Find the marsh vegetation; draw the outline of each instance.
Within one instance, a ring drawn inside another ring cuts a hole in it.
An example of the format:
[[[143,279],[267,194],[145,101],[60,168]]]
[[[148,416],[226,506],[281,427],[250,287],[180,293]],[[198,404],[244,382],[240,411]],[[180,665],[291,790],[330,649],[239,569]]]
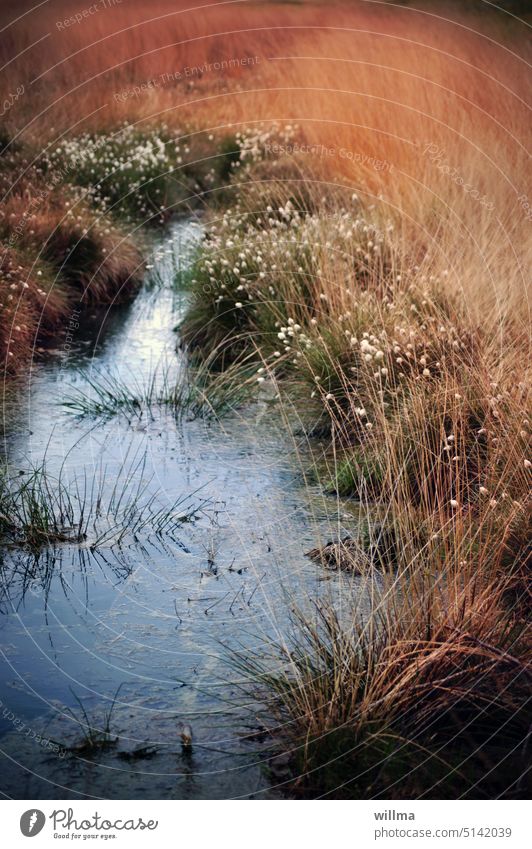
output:
[[[529,311],[525,270],[530,264],[529,208],[525,188],[527,128],[525,46],[519,21],[453,8],[430,26],[421,10],[350,4],[245,4],[245,41],[234,25],[233,4],[214,4],[203,18],[160,0],[146,22],[140,4],[129,4],[126,30],[119,8],[107,10],[103,37],[96,19],[71,30],[67,51],[55,32],[31,68],[24,51],[8,68],[8,83],[51,93],[49,107],[37,115],[29,97],[14,102],[6,118],[0,157],[2,270],[0,345],[5,380],[22,388],[30,365],[28,410],[47,411],[34,439],[7,438],[7,463],[0,476],[0,531],[5,551],[6,606],[35,583],[46,585],[45,604],[64,578],[61,558],[89,548],[91,571],[101,550],[121,564],[101,571],[133,584],[136,566],[156,570],[137,591],[147,610],[147,629],[164,617],[155,646],[139,648],[143,666],[134,721],[117,702],[127,744],[122,760],[137,750],[172,772],[179,759],[179,794],[245,795],[249,773],[262,793],[282,792],[302,797],[521,797],[529,758],[531,436]],[[220,772],[245,759],[234,785],[194,786],[196,747],[178,745],[178,728],[193,727],[203,770],[218,748]],[[246,739],[237,758],[204,719],[218,698],[231,709],[220,715],[229,740]],[[117,756],[114,736],[95,737],[83,707],[87,738],[80,746],[107,759]],[[29,48],[45,18],[43,9],[19,23],[18,44]],[[139,737],[138,714],[152,707],[157,704],[160,739]],[[211,683],[220,655],[209,640],[222,640],[227,681]],[[208,72],[209,65],[246,54],[223,75]],[[124,631],[115,631],[121,665],[128,670]],[[38,453],[37,465],[20,463],[30,446]],[[280,772],[272,753],[291,752]],[[73,101],[84,126],[69,118]],[[39,571],[52,550],[54,567]],[[76,471],[78,449],[88,466]],[[157,652],[172,654],[173,671]],[[153,780],[156,793],[173,793]]]

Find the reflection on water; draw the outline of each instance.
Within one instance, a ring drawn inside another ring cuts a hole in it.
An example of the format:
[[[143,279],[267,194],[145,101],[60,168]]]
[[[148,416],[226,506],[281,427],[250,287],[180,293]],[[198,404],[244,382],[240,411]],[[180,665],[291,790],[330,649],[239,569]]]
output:
[[[218,422],[174,416],[167,410],[129,422],[121,416],[105,421],[76,420],[60,406],[63,399],[97,370],[142,382],[164,358],[177,375],[181,365],[173,330],[183,308],[183,295],[176,295],[171,285],[176,265],[186,260],[202,232],[197,224],[176,223],[155,259],[158,283],[147,285],[133,304],[87,318],[77,332],[72,354],[38,366],[30,377],[23,415],[5,441],[12,465],[46,462],[48,470],[70,484],[100,478],[109,492],[132,457],[142,457],[130,482],[163,510],[185,496],[199,509],[170,533],[147,527],[118,541],[110,537],[103,546],[63,544],[38,555],[18,550],[3,551],[0,627],[1,667],[0,744],[3,762],[1,792],[16,798],[219,798],[276,796],[282,789],[272,787],[267,768],[272,740],[257,741],[256,707],[242,693],[238,676],[228,663],[229,649],[263,647],[287,634],[291,599],[303,605],[317,598],[333,598],[338,609],[349,610],[357,579],[324,572],[303,555],[318,540],[339,534],[342,518],[331,521],[331,504],[303,484],[295,444],[269,404],[259,402]],[[91,752],[80,747],[82,714],[79,699],[92,727],[101,729],[110,706],[113,744]],[[181,745],[180,730],[185,722],[193,728],[194,746],[189,750]]]

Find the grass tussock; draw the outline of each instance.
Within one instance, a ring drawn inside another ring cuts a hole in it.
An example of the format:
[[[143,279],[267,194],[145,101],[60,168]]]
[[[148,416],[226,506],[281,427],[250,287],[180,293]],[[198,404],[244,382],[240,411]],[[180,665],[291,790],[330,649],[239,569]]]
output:
[[[338,798],[518,798],[526,795],[531,671],[526,625],[508,598],[515,574],[510,569],[502,573],[496,555],[492,557],[493,529],[466,528],[452,522],[441,535],[429,538],[423,546],[413,546],[412,535],[399,555],[396,574],[388,577],[372,594],[372,611],[347,605],[339,611],[330,606],[318,605],[313,613],[296,611],[292,640],[279,639],[276,649],[265,656],[243,654],[235,660],[243,674],[269,693],[268,712],[276,717],[282,738],[292,754],[292,793],[299,796],[331,796]]]
[[[204,133],[171,132],[167,126],[141,129],[125,122],[114,131],[81,134],[40,149],[33,143],[8,142],[0,159],[0,187],[5,201],[0,216],[0,291],[4,299],[0,304],[0,351],[3,355],[4,372],[10,373],[20,370],[36,352],[43,353],[42,342],[61,331],[73,313],[92,305],[115,305],[132,297],[137,292],[145,270],[143,254],[149,243],[141,228],[164,225],[171,216],[203,205],[207,196],[221,198],[219,191],[232,174],[231,165],[241,163],[246,136],[214,138]]]
[[[141,537],[173,535],[182,523],[192,520],[202,506],[194,506],[187,495],[161,505],[158,492],[150,488],[151,480],[144,475],[146,457],[133,456],[110,481],[110,472],[101,468],[99,475],[79,477],[70,482],[63,471],[57,476],[50,474],[45,466],[32,470],[15,472],[5,466],[0,471],[0,545],[9,548],[25,548],[37,552],[47,547],[65,543],[82,544],[91,550],[119,547],[127,541],[138,541]]]
[[[0,156],[0,187],[4,200],[0,221],[0,367],[7,374],[19,371],[42,349],[42,343],[67,328],[73,313],[95,304],[112,304],[127,300],[138,288],[143,272],[143,260],[139,249],[122,226],[102,214],[83,190],[67,180],[60,168],[52,169],[41,161],[35,162],[34,150],[22,146]]]

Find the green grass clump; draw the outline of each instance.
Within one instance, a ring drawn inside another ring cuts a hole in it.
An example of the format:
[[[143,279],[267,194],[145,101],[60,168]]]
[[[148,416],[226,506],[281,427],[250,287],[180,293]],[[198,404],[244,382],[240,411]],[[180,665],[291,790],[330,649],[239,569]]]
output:
[[[0,470],[0,536],[3,541],[35,548],[54,542],[80,541],[85,538],[82,515],[77,520],[74,504],[64,487],[48,476],[43,468],[24,473],[13,474],[4,465]]]
[[[224,137],[217,142],[201,133],[176,133],[164,125],[154,128],[140,128],[126,123],[115,131],[106,133],[88,133],[66,139],[58,146],[46,152],[40,166],[63,181],[83,188],[91,202],[104,213],[111,212],[116,216],[149,224],[157,224],[165,221],[182,207],[198,206],[202,197],[225,183],[230,177],[232,163],[240,158],[240,149],[237,143]]]
[[[74,744],[59,744],[62,752],[74,755],[92,756],[99,752],[115,748],[119,739],[118,735],[114,734],[111,729],[112,717],[118,695],[122,685],[120,685],[114,695],[109,708],[105,710],[101,719],[90,718],[86,707],[83,702],[71,688],[71,692],[79,708],[79,713],[67,706],[63,709],[72,719],[80,732],[80,738]]]

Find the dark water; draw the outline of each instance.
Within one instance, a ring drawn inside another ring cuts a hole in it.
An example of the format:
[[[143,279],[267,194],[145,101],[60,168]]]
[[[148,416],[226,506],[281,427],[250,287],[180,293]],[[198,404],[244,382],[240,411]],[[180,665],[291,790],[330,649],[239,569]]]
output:
[[[103,504],[117,482],[128,479],[127,488],[142,487],[143,497],[168,510],[180,498],[179,511],[196,510],[195,518],[160,536],[148,526],[135,537],[111,538],[95,551],[86,543],[58,545],[38,555],[13,550],[3,552],[0,625],[1,668],[0,743],[2,763],[1,792],[13,798],[272,798],[283,793],[267,769],[275,738],[256,739],[257,717],[264,706],[253,703],[241,687],[241,675],[229,664],[230,648],[266,652],[269,643],[289,638],[291,602],[309,606],[313,598],[332,598],[339,609],[349,610],[354,593],[361,593],[355,579],[328,574],[304,557],[305,550],[337,534],[346,517],[337,513],[335,503],[304,486],[297,443],[284,427],[272,401],[267,398],[216,421],[158,410],[135,418],[76,419],[61,405],[75,387],[86,384],[86,375],[120,374],[126,382],[144,383],[163,360],[174,377],[183,366],[174,328],[184,308],[184,297],[171,288],[176,267],[185,262],[202,232],[197,224],[177,223],[156,253],[156,283],[148,282],[133,304],[89,317],[75,334],[70,356],[61,351],[30,374],[17,417],[5,441],[12,468],[39,465],[45,457],[48,471],[78,493],[98,479]],[[83,721],[80,698],[91,726],[101,730],[118,688],[109,726],[117,745],[97,752],[79,751],[82,730],[70,711]],[[191,726],[195,740],[191,749],[183,749],[180,737],[183,722]],[[75,748],[67,754],[54,743]]]

